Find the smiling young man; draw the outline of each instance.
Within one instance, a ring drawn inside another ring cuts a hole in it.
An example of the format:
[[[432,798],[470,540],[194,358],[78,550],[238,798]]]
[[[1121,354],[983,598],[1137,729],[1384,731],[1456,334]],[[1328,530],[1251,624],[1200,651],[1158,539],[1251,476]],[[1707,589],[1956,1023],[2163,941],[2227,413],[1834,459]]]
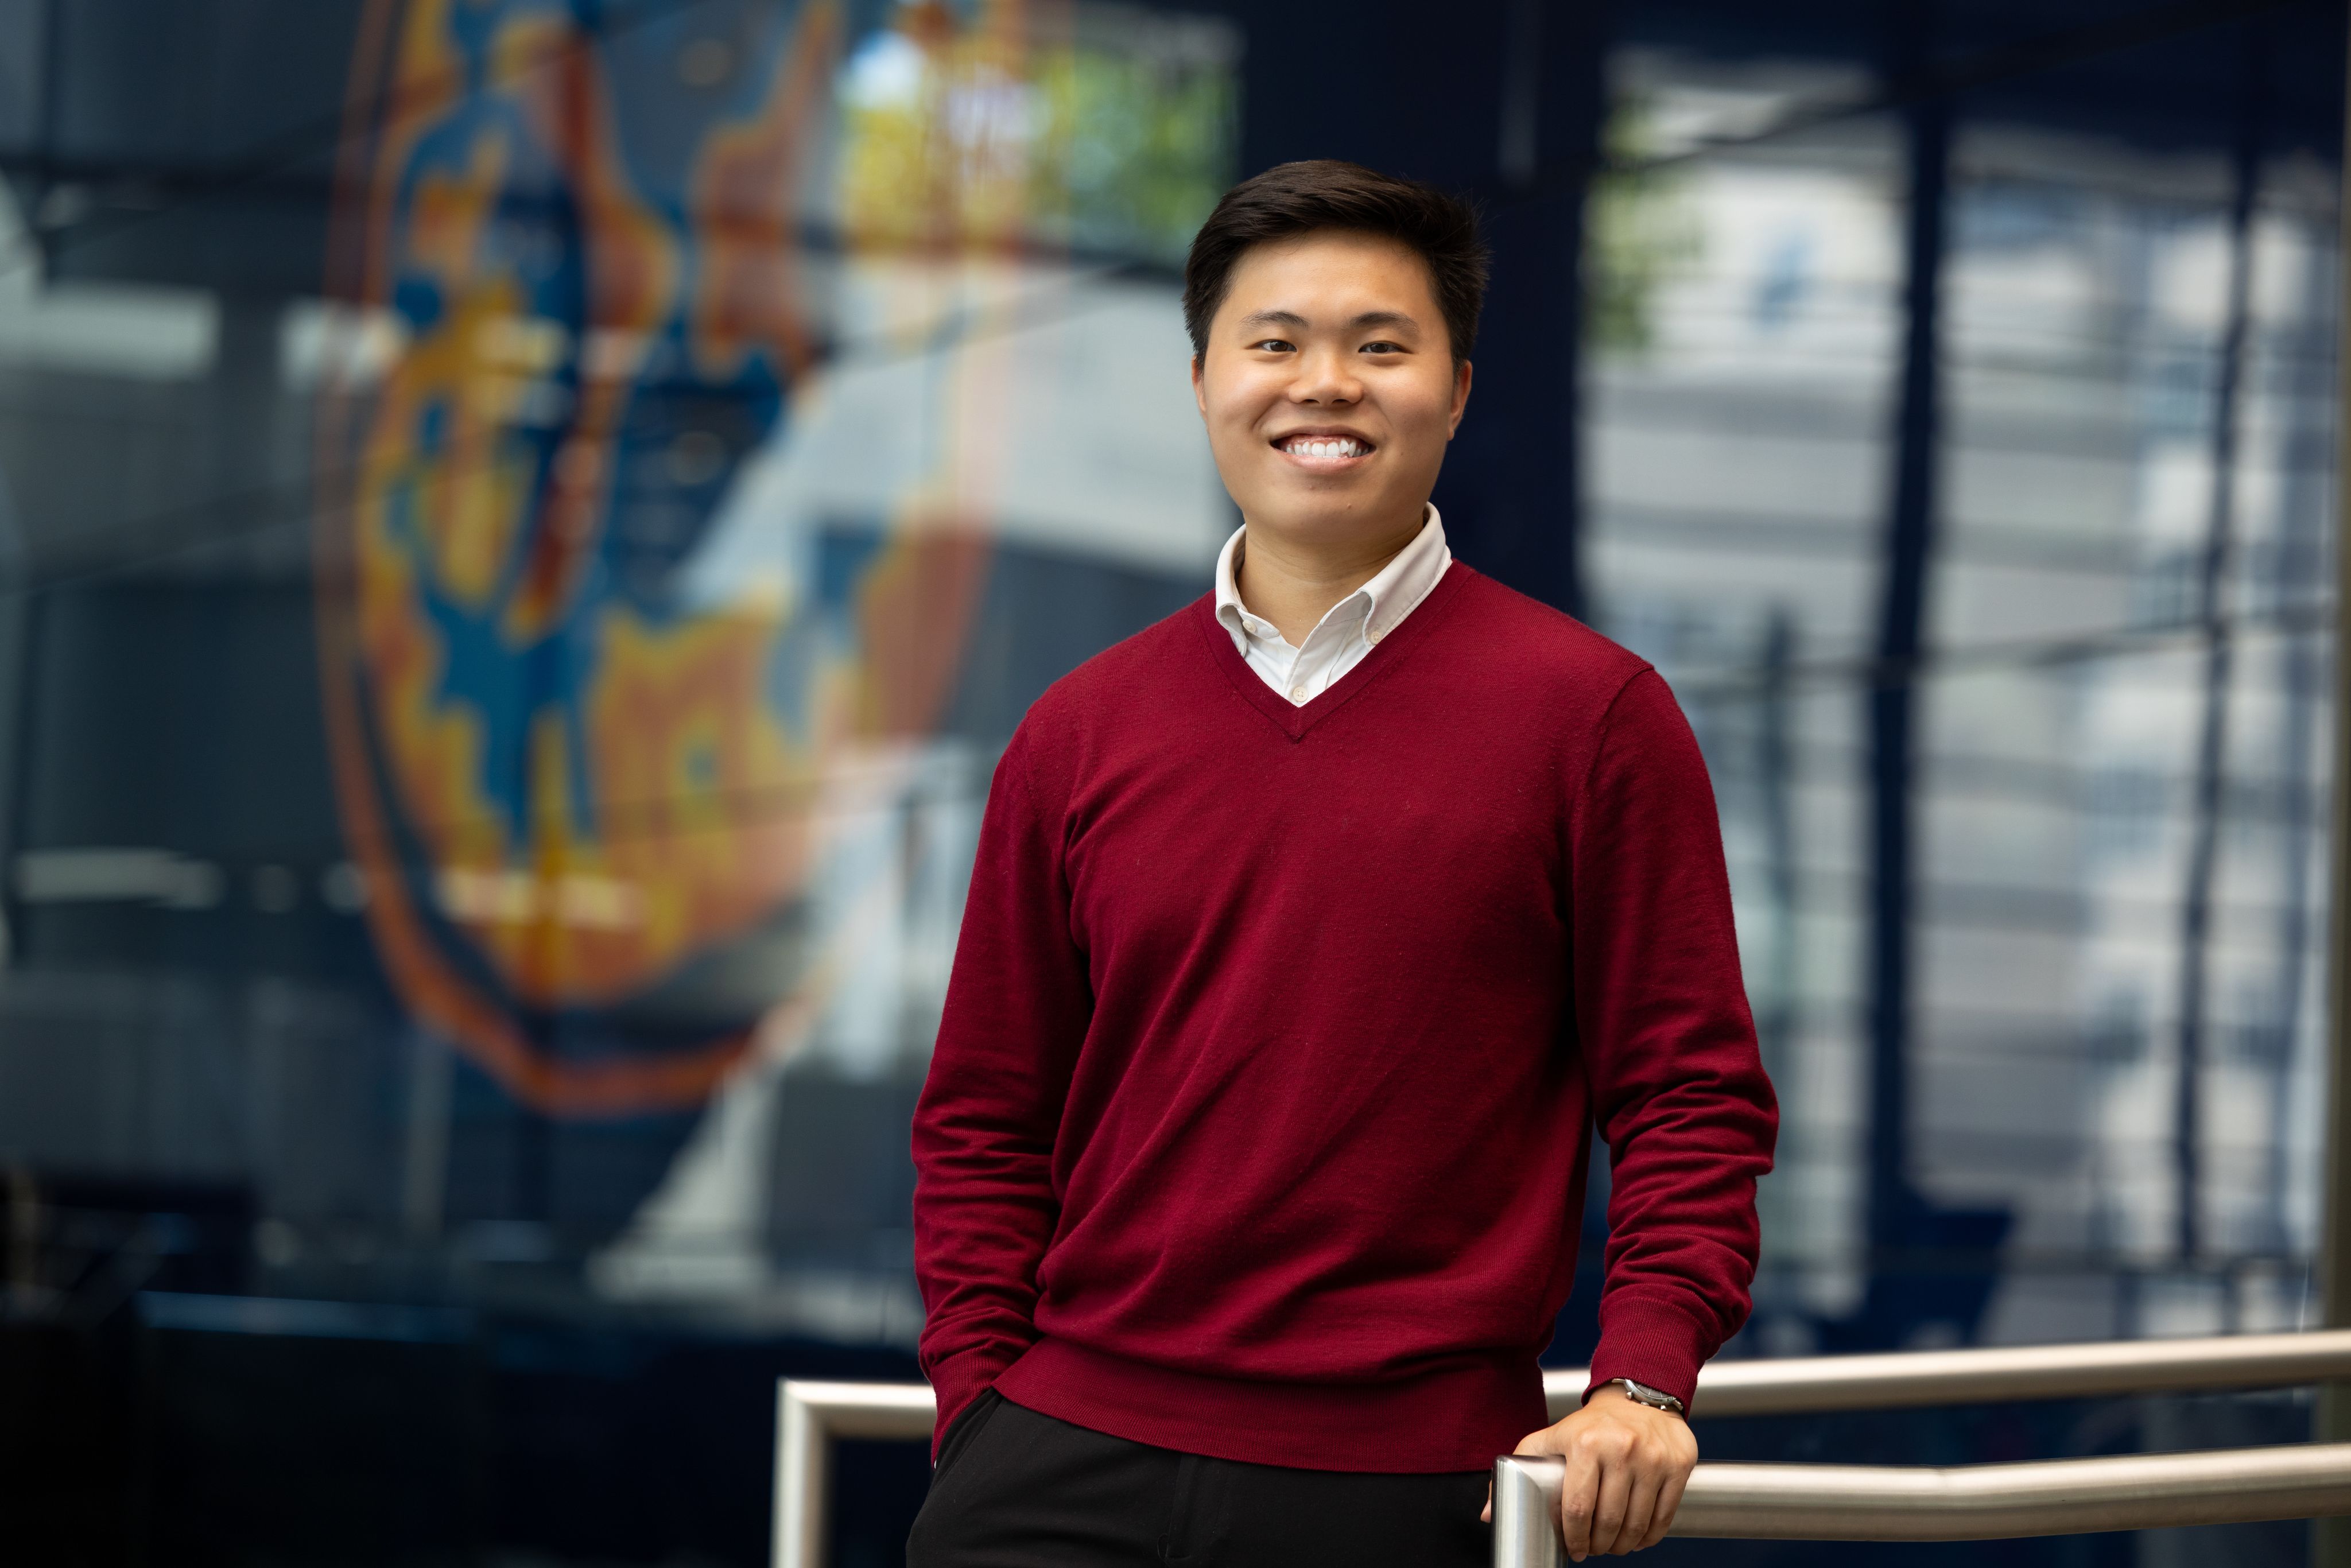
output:
[[[1283,164],[1229,191],[1194,242],[1185,287],[1196,396],[1221,476],[1243,515],[1207,595],[1059,681],[1030,710],[997,768],[935,1061],[914,1125],[917,1270],[928,1312],[921,1359],[939,1399],[938,1469],[908,1547],[914,1568],[1088,1564],[1475,1564],[1490,1554],[1480,1516],[1491,1458],[1512,1448],[1568,1457],[1565,1531],[1574,1554],[1628,1552],[1663,1536],[1697,1453],[1683,1416],[1699,1366],[1744,1320],[1757,1244],[1753,1183],[1769,1166],[1777,1117],[1742,993],[1712,794],[1687,724],[1656,673],[1596,633],[1453,560],[1429,494],[1468,402],[1485,263],[1472,213],[1443,193],[1342,162]],[[1602,1334],[1583,1407],[1549,1426],[1537,1361],[1572,1284],[1593,1125],[1614,1155]]]

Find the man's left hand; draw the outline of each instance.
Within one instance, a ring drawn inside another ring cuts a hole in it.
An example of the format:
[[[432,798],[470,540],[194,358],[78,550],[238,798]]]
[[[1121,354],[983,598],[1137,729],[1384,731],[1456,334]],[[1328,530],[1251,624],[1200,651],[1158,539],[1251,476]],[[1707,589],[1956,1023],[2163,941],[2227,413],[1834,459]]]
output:
[[[1559,1455],[1566,1464],[1561,1496],[1561,1534],[1571,1560],[1578,1562],[1592,1553],[1623,1554],[1656,1544],[1668,1531],[1698,1453],[1694,1436],[1681,1416],[1632,1400],[1618,1388],[1595,1390],[1583,1407],[1552,1427],[1527,1435],[1514,1448],[1517,1455]]]

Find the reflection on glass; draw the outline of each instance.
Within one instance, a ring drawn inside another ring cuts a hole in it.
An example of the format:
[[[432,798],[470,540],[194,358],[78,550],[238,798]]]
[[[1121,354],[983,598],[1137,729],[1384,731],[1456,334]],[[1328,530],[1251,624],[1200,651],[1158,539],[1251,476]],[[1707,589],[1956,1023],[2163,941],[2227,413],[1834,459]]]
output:
[[[91,382],[121,411],[142,383],[212,419],[220,448],[277,487],[277,514],[167,548],[123,538],[89,557],[95,576],[31,599],[28,666],[78,699],[104,690],[74,629],[147,622],[128,679],[187,660],[231,734],[272,734],[262,794],[295,807],[225,835],[199,781],[88,791],[116,727],[152,737],[152,715],[88,708],[78,748],[43,708],[9,882],[20,971],[1,1005],[72,1035],[159,986],[193,1005],[122,1019],[123,1054],[45,1052],[24,1028],[0,1041],[0,1073],[42,1094],[144,1104],[260,1193],[259,1260],[281,1289],[360,1291],[393,1256],[548,1272],[625,1299],[727,1300],[770,1326],[910,1343],[919,1313],[904,1270],[904,1121],[943,996],[988,768],[1029,700],[1077,661],[1196,595],[1228,514],[1188,405],[1174,264],[1232,172],[1236,37],[1224,24],[1130,7],[693,4],[631,9],[528,0],[370,0],[318,41],[344,52],[340,110],[314,127],[326,272],[298,298],[41,277],[38,222],[7,212],[25,257],[0,287],[0,358],[35,395]],[[0,1133],[38,1158],[153,1166],[172,1137],[68,1113],[39,1134],[0,1103]],[[251,1116],[158,1095],[162,1062],[205,1054]],[[109,474],[79,455],[9,476],[91,511]],[[256,594],[270,606],[266,693],[194,652],[254,643]],[[284,1058],[346,1086],[340,1100],[281,1090]],[[219,962],[163,980],[149,956],[157,941]],[[161,452],[162,438],[112,413],[124,452]]]
[[[1918,833],[1907,1154],[1912,1178],[1936,1205],[2008,1217],[1998,1283],[1978,1314],[1917,1331],[2023,1341],[2292,1326],[2305,1322],[2317,1198],[2326,696],[2335,192],[2291,162],[2229,167],[1986,122],[1956,141],[1942,269],[1940,476],[1921,670],[1875,667],[1901,343],[1903,132],[1897,120],[1851,117],[1744,147],[1706,148],[1826,89],[1797,73],[1651,54],[1625,57],[1617,169],[1600,201],[1591,562],[1603,625],[1661,664],[1693,715],[1719,784],[1750,988],[1787,1116],[1753,1340],[1782,1351],[1829,1342],[1875,1304],[1867,1203],[1870,988],[1863,962],[1873,910],[1867,696],[1876,680],[1913,680],[1922,718],[1912,776]]]

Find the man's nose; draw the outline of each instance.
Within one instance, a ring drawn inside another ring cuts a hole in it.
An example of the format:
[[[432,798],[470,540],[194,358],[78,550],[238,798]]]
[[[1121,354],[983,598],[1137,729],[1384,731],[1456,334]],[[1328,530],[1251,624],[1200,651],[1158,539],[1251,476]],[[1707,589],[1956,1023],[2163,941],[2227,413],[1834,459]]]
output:
[[[1348,403],[1360,400],[1361,382],[1353,373],[1347,355],[1334,351],[1310,351],[1301,357],[1290,395],[1295,402],[1323,404]]]

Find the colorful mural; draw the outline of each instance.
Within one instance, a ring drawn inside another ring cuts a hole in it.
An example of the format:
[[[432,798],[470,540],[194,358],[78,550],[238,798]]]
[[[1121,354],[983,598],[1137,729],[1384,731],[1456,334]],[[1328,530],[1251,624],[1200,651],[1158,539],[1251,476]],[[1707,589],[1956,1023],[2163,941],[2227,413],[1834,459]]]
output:
[[[809,803],[830,758],[857,738],[922,730],[935,716],[987,558],[977,531],[905,518],[862,570],[847,636],[831,638],[774,583],[753,583],[725,603],[681,603],[672,581],[741,456],[768,436],[820,355],[796,226],[841,45],[842,17],[828,0],[737,16],[732,32],[699,37],[660,22],[600,35],[568,5],[380,0],[360,50],[338,214],[341,297],[396,316],[406,347],[380,383],[350,389],[327,423],[319,570],[325,678],[343,812],[381,956],[407,1005],[528,1100],[557,1111],[615,1111],[700,1099],[745,1044],[750,1016],[681,1030],[624,1025],[613,1014],[784,916],[806,885],[814,848]],[[674,63],[665,100],[648,106],[647,68]]]
[[[838,960],[814,894],[841,779],[937,725],[988,572],[1001,456],[1021,409],[1019,367],[990,339],[1036,308],[1077,246],[1161,260],[1176,256],[1226,176],[1230,61],[1138,34],[1128,13],[1106,34],[1079,7],[905,5],[862,26],[839,3],[623,8],[580,0],[372,0],[355,55],[338,181],[329,294],[364,321],[378,366],[330,374],[319,418],[317,574],[322,672],[341,813],[380,958],[405,1006],[527,1101],[552,1113],[611,1113],[699,1103],[736,1061],[765,1017],[808,1015]],[[844,297],[930,359],[922,455],[890,482],[853,548],[821,552],[797,537],[755,553],[792,567],[726,573],[695,555],[723,524],[741,549],[744,479],[790,430],[796,400],[821,393]]]

